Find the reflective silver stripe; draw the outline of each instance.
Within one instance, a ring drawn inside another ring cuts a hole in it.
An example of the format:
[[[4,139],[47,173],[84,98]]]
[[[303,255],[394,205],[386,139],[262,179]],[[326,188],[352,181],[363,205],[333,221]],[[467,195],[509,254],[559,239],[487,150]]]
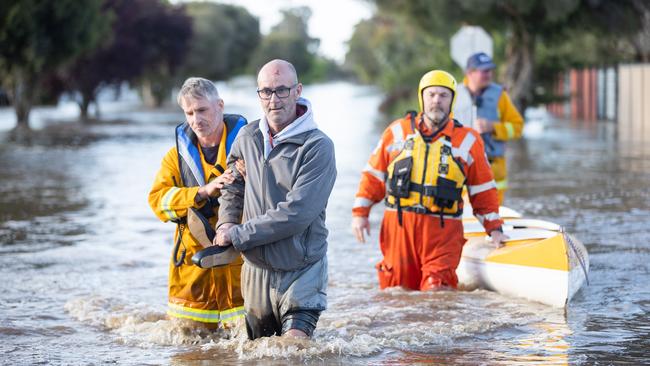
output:
[[[508,139],[510,139],[514,138],[515,134],[514,128],[513,124],[509,122],[505,122],[504,124],[507,134]]]
[[[499,220],[500,218],[499,214],[494,212],[492,212],[485,215],[475,214],[476,218],[483,224],[485,220],[490,221]]]
[[[179,141],[179,147],[178,152],[179,154],[187,165],[200,186],[206,185],[205,181],[204,176],[200,173],[201,171],[197,165],[197,163],[193,160],[188,148],[185,142],[181,138]]]
[[[472,185],[468,186],[469,195],[472,196],[477,194],[488,190],[497,187],[495,182],[496,181],[492,180],[488,182],[480,185]]]
[[[470,150],[476,140],[475,136],[469,132],[465,137],[462,142],[458,148],[452,149],[452,153],[456,156],[461,158],[471,166],[470,159]],[[473,163],[473,158],[472,161]]]
[[[402,142],[404,139],[404,133],[402,127],[400,122],[393,124],[390,128],[392,132],[393,136],[393,144],[397,144]]]
[[[379,140],[375,148],[372,153],[372,155],[375,155],[381,151],[382,145],[382,140]]]
[[[373,205],[373,201],[366,198],[360,197],[356,197],[354,203],[353,208],[365,207],[369,207]]]
[[[163,197],[161,201],[161,211],[168,217],[169,221],[178,217],[174,210],[171,209],[171,201],[177,192],[181,189],[177,187],[171,187],[168,191]]]
[[[191,319],[197,321],[212,323],[216,323],[226,321],[231,321],[244,316],[245,314],[244,306],[237,307],[222,311],[216,310],[208,310],[194,309],[171,303],[168,303],[167,313],[170,315],[175,317]]]
[[[374,176],[378,179],[383,182],[385,180],[386,174],[386,173],[373,168],[369,163],[367,163],[363,170],[363,172],[366,172]]]
[[[224,311],[222,311],[221,316],[221,321],[224,322],[228,322],[233,321],[237,319],[242,318],[245,316],[245,311],[243,307],[239,307],[230,310]]]
[[[507,179],[506,179],[496,182],[496,186],[498,190],[504,190],[508,189],[508,183]]]
[[[402,150],[404,143],[404,141],[399,141],[397,142],[392,144],[387,147],[386,150],[388,152],[398,151],[398,152]]]

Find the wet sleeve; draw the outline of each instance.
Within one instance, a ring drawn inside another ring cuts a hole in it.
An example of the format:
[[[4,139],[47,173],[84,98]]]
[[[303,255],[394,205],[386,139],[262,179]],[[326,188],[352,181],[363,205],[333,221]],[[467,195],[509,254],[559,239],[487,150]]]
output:
[[[388,149],[394,139],[390,129],[386,129],[378,142],[362,172],[358,190],[355,196],[352,212],[352,216],[360,216],[365,217],[369,216],[371,207],[385,197],[385,192],[386,188],[385,183],[387,172],[387,168],[390,162],[390,156]]]
[[[484,227],[488,234],[492,231],[501,227],[503,223],[499,215],[499,207],[498,196],[496,186],[490,166],[484,151],[484,146],[483,141],[479,134],[471,131],[476,139],[470,150],[471,160],[471,164],[468,164],[467,184],[470,202],[472,206],[474,215]]]
[[[243,251],[262,245],[269,244],[305,231],[308,227],[325,209],[337,175],[336,169],[333,142],[327,138],[323,138],[314,143],[305,154],[300,168],[297,172],[295,182],[290,192],[286,195],[286,199],[264,213],[230,229],[229,233],[236,249]]]
[[[224,186],[221,190],[221,195],[219,199],[220,204],[217,224],[216,225],[217,228],[225,223],[232,223],[239,224],[242,218],[244,199],[245,180],[236,168],[235,163],[238,159],[242,159],[240,143],[243,137],[239,136],[233,143],[230,154],[226,163],[233,173],[235,180],[230,184]]]
[[[512,102],[508,94],[504,90],[501,94],[498,104],[498,109],[500,118],[500,122],[494,123],[494,135],[495,139],[504,141],[507,140],[519,139],[522,135],[524,121],[522,116]]]
[[[194,201],[197,194],[199,187],[181,187],[180,171],[178,165],[178,156],[174,147],[165,155],[148,197],[148,201],[150,206],[158,218],[165,222],[186,216],[188,208],[193,207],[197,208],[202,206],[203,203],[199,204]]]

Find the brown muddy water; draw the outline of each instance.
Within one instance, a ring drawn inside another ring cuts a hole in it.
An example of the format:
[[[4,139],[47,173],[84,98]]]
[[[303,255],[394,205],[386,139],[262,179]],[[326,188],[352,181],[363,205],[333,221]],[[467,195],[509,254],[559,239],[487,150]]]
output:
[[[322,364],[410,365],[415,364],[650,364],[650,143],[633,145],[616,139],[613,124],[582,124],[549,120],[538,112],[528,123],[525,140],[510,145],[511,187],[506,204],[527,216],[560,223],[584,242],[591,256],[590,285],[583,288],[564,311],[486,291],[422,293],[399,290],[379,291],[373,266],[380,258],[377,236],[382,207],[376,207],[371,217],[373,228],[370,244],[357,244],[349,232],[350,212],[360,173],[386,122],[375,110],[381,97],[372,89],[341,82],[307,87],[303,94],[312,101],[317,124],[335,141],[339,176],[328,206],[329,242],[329,308],[321,317],[313,341],[292,342],[275,337],[248,341],[242,328],[209,334],[165,317],[167,269],[172,243],[173,224],[158,223],[147,204],[146,197],[163,155],[173,144],[173,127],[183,117],[177,110],[159,111],[140,110],[134,103],[106,103],[104,118],[124,121],[74,129],[70,123],[52,127],[48,120],[72,119],[77,111],[69,105],[37,110],[35,125],[59,137],[19,144],[3,141],[0,150],[0,364],[247,365]],[[251,120],[260,116],[253,85],[220,85],[227,111],[242,113]],[[5,132],[13,126],[11,110],[0,110],[0,129]]]

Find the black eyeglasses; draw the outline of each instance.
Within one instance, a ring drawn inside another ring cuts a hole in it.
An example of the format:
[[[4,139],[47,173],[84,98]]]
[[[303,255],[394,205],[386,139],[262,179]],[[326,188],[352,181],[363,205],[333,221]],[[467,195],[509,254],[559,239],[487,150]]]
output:
[[[259,97],[264,100],[270,100],[274,92],[278,98],[287,98],[290,94],[291,89],[297,86],[297,83],[289,87],[281,86],[277,88],[273,89],[268,88],[258,89],[257,92]]]

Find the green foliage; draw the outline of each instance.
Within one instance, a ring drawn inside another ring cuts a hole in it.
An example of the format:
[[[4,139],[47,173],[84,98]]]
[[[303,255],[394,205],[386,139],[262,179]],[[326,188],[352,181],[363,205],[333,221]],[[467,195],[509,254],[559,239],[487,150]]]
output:
[[[315,82],[327,80],[340,79],[348,77],[334,60],[329,59],[325,57],[316,56],[313,60],[308,72],[300,77],[303,82]]]
[[[439,50],[448,54],[447,43],[452,34],[465,24],[483,26],[495,39],[495,60],[499,65],[500,81],[507,85],[515,103],[521,107],[541,100],[539,86],[553,79],[548,73],[570,66],[594,62],[605,63],[627,60],[634,51],[629,39],[641,27],[643,10],[648,8],[650,3],[638,0],[456,0],[375,0],[379,12],[373,21],[359,24],[350,42],[347,64],[362,81],[374,83],[389,91],[389,99],[392,94],[400,94],[400,86],[395,84],[391,79],[407,79],[417,66],[403,68],[405,56],[395,52],[380,52],[382,47],[400,49],[389,45],[403,39],[405,43],[415,42],[420,45],[423,41],[410,36],[410,27],[423,34],[419,38],[433,38],[432,44],[444,45]],[[385,24],[372,22],[386,22],[385,18],[395,21],[399,17],[407,18],[405,26],[390,28],[396,34],[386,35]],[[387,71],[397,73],[397,77],[383,76]]]
[[[310,37],[308,33],[308,22],[312,12],[307,6],[282,10],[283,17],[282,21],[273,27],[268,35],[264,37],[261,43],[251,59],[250,70],[255,72],[268,61],[275,59],[283,59],[292,63],[298,73],[301,82],[309,83],[340,75],[340,72],[334,62],[316,54],[320,43],[318,39]]]
[[[186,4],[186,11],[193,19],[193,35],[189,53],[182,71],[183,78],[191,76],[200,76],[215,80],[223,80],[237,73],[244,72],[253,53],[260,41],[259,21],[242,7],[205,2],[194,2]]]
[[[154,0],[137,0],[145,5],[144,10],[141,15],[142,32],[133,33],[133,38],[141,40],[137,45],[142,49],[143,57],[141,64],[143,69],[142,75],[138,75],[139,84],[143,93],[145,104],[157,107],[161,106],[165,101],[170,99],[171,91],[175,83],[176,76],[188,53],[192,33],[191,20],[185,13],[184,8],[170,5],[166,1]],[[133,4],[136,0],[126,1]]]
[[[459,69],[453,64],[449,52],[449,45],[447,39],[422,31],[406,19],[398,17],[379,14],[370,19],[360,22],[356,27],[352,37],[349,42],[349,49],[346,55],[345,66],[362,82],[377,85],[387,92],[387,97],[382,106],[383,110],[392,114],[402,114],[405,106],[417,107],[417,100],[416,91],[419,80],[423,74],[432,69],[443,69],[455,73],[458,78],[462,75]],[[405,103],[400,102],[406,99]]]
[[[80,107],[82,120],[86,119],[89,104],[94,101],[100,89],[107,86],[119,87],[124,81],[134,85],[145,80],[153,80],[143,83],[151,87],[153,100],[160,100],[161,95],[168,94],[173,82],[172,78],[187,53],[188,40],[191,36],[191,23],[182,8],[173,6],[159,0],[103,0],[103,14],[110,19],[110,37],[106,37],[102,45],[78,58],[66,71],[64,76],[69,91],[78,92],[79,97],[77,101]]]
[[[101,0],[64,0],[50,1],[28,0],[4,0],[0,6],[0,79],[3,86],[8,92],[16,111],[19,126],[28,127],[29,112],[32,104],[37,95],[38,85],[48,73],[52,73],[85,51],[95,47],[108,29],[108,19],[100,13]]]
[[[101,0],[87,0],[83,1],[71,0],[43,1],[33,0],[3,1],[0,17],[0,66],[5,77],[15,71],[37,74],[60,66],[82,52],[94,47],[107,30],[108,26],[107,19],[101,16],[100,11]]]

